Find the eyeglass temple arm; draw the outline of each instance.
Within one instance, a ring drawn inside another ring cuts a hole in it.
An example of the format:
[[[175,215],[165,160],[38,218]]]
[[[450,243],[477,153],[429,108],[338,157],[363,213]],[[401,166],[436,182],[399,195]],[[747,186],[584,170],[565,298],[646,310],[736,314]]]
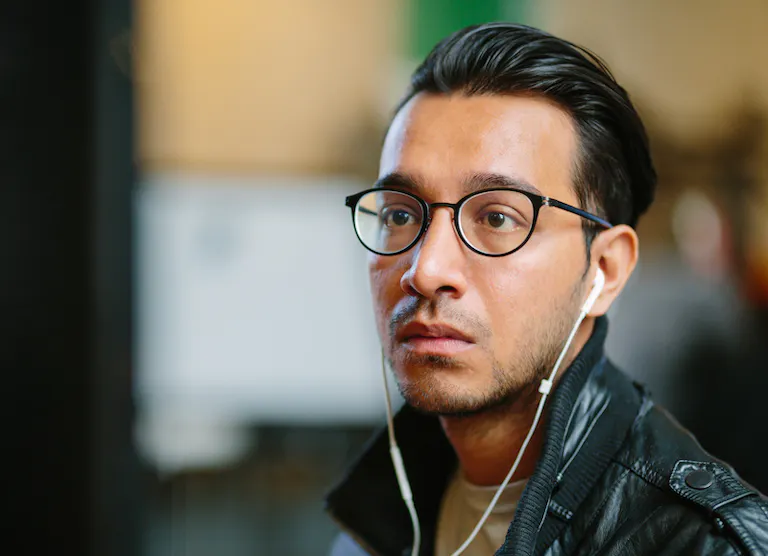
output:
[[[357,196],[350,196],[345,199],[345,205],[350,208],[354,209],[356,204],[358,200]],[[358,210],[364,213],[372,215],[378,215],[378,212],[368,209],[362,206],[358,206]]]
[[[562,209],[587,219],[600,225],[607,229],[613,228],[613,225],[607,221],[595,215],[566,203],[549,198],[546,198],[546,204]]]

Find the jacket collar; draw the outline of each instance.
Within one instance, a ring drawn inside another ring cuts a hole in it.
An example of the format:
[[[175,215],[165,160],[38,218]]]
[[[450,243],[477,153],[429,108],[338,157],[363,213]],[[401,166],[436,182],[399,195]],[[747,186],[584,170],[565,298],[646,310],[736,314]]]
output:
[[[626,391],[619,403],[613,403],[601,384],[605,381],[603,347],[607,332],[607,318],[601,317],[596,320],[592,336],[574,361],[564,373],[548,404],[547,428],[541,457],[521,499],[500,554],[525,552],[532,554],[554,491],[557,499],[575,509],[593,483],[607,464],[613,450],[624,437],[636,413],[635,403],[627,403],[632,396]],[[386,428],[373,437],[359,459],[353,464],[345,477],[326,497],[326,510],[343,529],[370,553],[389,556],[410,553],[411,523],[407,510],[401,498],[390,458]],[[457,464],[456,456],[436,417],[422,415],[406,405],[399,411],[394,420],[396,434],[410,481],[422,531],[422,554],[432,554],[440,501],[450,476]],[[559,531],[559,527],[543,527],[541,541],[551,542]],[[626,414],[621,420],[612,418],[617,409]],[[594,452],[589,454],[583,448],[588,440]],[[594,375],[591,388],[584,388],[590,375]],[[607,413],[610,419],[601,419]]]

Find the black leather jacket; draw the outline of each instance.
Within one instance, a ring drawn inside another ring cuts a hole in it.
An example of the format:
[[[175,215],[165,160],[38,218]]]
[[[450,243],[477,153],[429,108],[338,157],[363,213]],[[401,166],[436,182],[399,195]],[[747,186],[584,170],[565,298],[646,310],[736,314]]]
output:
[[[607,332],[607,320],[598,318],[592,337],[560,381],[549,403],[545,442],[537,468],[529,480],[505,540],[496,555],[579,555],[768,554],[768,501],[740,479],[730,467],[704,451],[689,432],[652,401],[642,387],[630,381],[603,356],[603,345]],[[376,436],[340,484],[327,497],[326,508],[343,530],[332,549],[333,556],[376,554],[384,556],[410,554],[411,526],[406,508],[401,499],[389,456],[385,430]],[[457,460],[437,421],[405,407],[395,418],[396,433],[409,477],[422,529],[422,555],[432,555],[440,500]]]

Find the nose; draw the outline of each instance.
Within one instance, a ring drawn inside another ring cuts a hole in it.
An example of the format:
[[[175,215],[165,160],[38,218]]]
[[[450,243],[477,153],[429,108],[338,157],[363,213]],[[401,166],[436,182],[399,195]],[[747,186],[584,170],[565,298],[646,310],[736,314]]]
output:
[[[452,209],[439,208],[434,210],[431,221],[420,242],[411,250],[413,261],[402,277],[400,283],[402,290],[409,295],[431,299],[444,295],[459,299],[465,292],[467,285],[464,269],[465,259],[465,249],[453,226]]]

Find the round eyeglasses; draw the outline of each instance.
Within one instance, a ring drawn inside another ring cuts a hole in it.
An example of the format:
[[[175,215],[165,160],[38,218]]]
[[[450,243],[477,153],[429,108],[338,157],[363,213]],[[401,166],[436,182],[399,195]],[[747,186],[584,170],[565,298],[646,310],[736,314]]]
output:
[[[365,248],[379,255],[395,255],[405,252],[418,242],[429,226],[435,208],[445,207],[452,209],[454,226],[462,242],[470,249],[479,254],[494,257],[509,255],[522,248],[532,235],[542,205],[555,207],[583,217],[606,229],[611,228],[611,224],[602,218],[560,201],[526,191],[506,187],[501,188],[484,189],[465,196],[456,203],[428,203],[414,194],[395,189],[379,188],[366,190],[346,198],[346,206],[350,207],[356,235]]]

